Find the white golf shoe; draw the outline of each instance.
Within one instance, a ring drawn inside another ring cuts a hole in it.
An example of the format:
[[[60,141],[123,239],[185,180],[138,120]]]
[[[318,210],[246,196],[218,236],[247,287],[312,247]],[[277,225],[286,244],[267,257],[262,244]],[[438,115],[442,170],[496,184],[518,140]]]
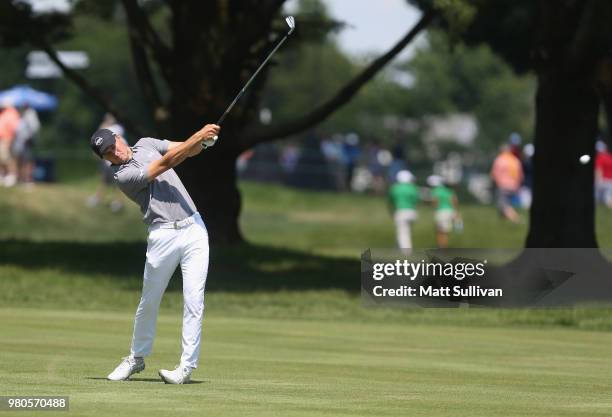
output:
[[[191,367],[178,365],[173,371],[165,370],[160,370],[159,375],[164,382],[168,384],[185,384],[189,382],[191,377],[192,369]]]
[[[112,373],[107,376],[107,379],[113,381],[121,381],[128,380],[131,375],[138,373],[144,370],[145,366],[144,359],[141,357],[136,357],[128,356],[123,358],[122,362],[118,365]]]

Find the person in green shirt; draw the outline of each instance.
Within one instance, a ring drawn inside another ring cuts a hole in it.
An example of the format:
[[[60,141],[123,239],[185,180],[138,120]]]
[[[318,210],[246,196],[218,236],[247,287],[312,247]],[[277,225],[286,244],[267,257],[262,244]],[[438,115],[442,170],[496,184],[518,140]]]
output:
[[[396,176],[396,182],[389,188],[389,200],[393,210],[396,229],[396,235],[398,247],[405,252],[409,252],[412,248],[411,225],[417,218],[416,206],[420,199],[420,193],[418,188],[414,183],[414,176],[408,170],[400,170]]]
[[[460,219],[458,208],[458,200],[455,193],[445,185],[443,179],[437,175],[433,175],[428,178],[428,184],[432,187],[431,194],[432,203],[435,209],[436,241],[439,248],[444,248],[448,247],[448,234],[453,230],[453,222]]]

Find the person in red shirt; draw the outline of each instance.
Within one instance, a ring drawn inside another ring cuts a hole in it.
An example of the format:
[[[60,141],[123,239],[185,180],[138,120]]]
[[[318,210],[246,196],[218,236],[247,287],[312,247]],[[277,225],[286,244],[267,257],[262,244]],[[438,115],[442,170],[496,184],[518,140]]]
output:
[[[612,208],[612,153],[609,152],[605,142],[599,141],[597,144],[597,153],[595,161],[595,176],[596,202],[604,204],[609,208]]]

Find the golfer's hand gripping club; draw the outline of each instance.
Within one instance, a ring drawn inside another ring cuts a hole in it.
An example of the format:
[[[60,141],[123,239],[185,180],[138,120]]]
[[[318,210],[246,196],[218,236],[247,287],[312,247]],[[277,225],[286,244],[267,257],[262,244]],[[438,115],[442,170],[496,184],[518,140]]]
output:
[[[201,131],[202,137],[205,139],[201,141],[201,146],[205,149],[215,145],[218,135],[220,130],[220,126],[216,125],[206,125]]]
[[[215,134],[213,137],[202,142],[202,148],[207,149],[215,145],[217,140],[218,140],[218,134]],[[217,126],[219,130],[221,126],[220,126],[224,119],[227,113],[227,110],[217,122],[216,125]]]
[[[215,135],[215,136],[202,142],[201,144],[204,149],[207,149],[215,145],[216,142],[218,138],[218,135]]]

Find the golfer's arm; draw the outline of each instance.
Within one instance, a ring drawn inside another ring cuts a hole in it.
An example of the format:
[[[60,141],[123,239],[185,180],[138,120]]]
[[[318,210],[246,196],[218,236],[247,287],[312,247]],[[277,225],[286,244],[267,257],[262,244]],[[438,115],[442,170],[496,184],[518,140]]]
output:
[[[189,157],[197,154],[202,150],[201,142],[203,138],[203,133],[197,132],[184,142],[170,142],[168,149],[162,158],[152,162],[148,168],[147,175],[149,182],[164,172],[175,167]]]
[[[197,146],[192,148],[192,150],[188,156],[189,157],[195,156],[199,154],[204,148],[203,146]],[[179,146],[185,142],[173,141],[169,141],[169,144],[168,151],[173,149]]]

